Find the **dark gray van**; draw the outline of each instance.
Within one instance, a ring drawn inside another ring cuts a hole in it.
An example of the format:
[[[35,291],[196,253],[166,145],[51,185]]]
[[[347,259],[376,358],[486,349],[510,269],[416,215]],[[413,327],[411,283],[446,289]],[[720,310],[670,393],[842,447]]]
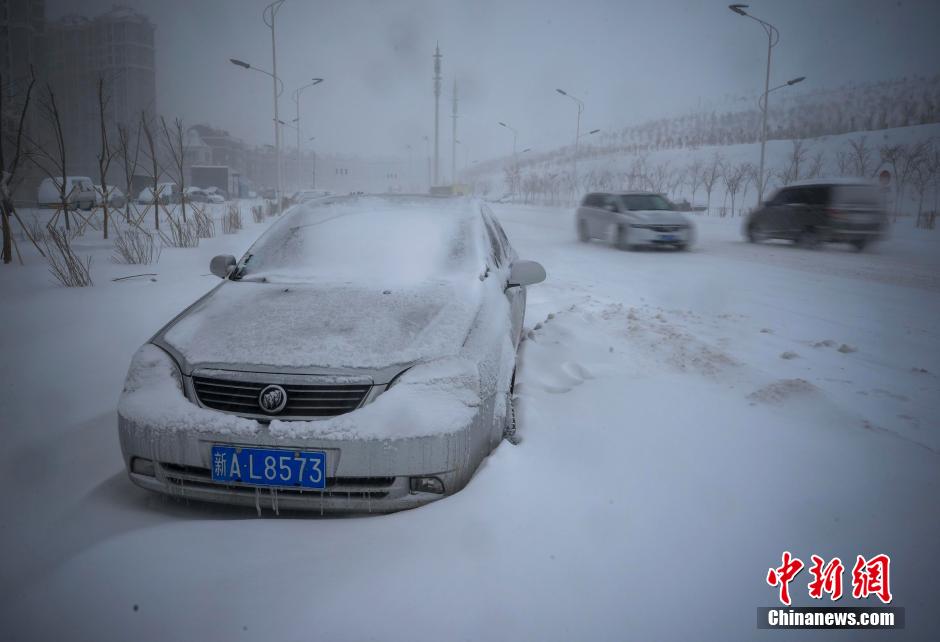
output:
[[[816,247],[825,242],[847,242],[860,251],[870,243],[882,237],[887,220],[880,193],[877,186],[860,181],[816,181],[793,184],[782,188],[749,215],[745,223],[744,234],[751,243],[769,239],[785,239],[794,241],[806,247]]]

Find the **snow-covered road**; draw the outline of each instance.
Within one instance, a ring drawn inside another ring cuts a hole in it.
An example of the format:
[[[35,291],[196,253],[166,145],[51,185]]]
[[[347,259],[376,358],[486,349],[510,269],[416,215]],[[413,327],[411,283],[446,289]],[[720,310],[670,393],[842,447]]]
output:
[[[8,639],[127,640],[755,639],[755,607],[775,605],[776,593],[763,579],[785,549],[802,558],[840,556],[850,570],[856,555],[890,554],[894,605],[907,608],[907,630],[873,634],[881,639],[939,639],[940,622],[930,620],[940,599],[940,500],[940,236],[904,229],[870,253],[857,254],[835,247],[813,253],[781,244],[754,246],[739,241],[738,221],[698,218],[699,242],[691,252],[621,252],[597,243],[577,244],[569,210],[493,205],[520,255],[544,263],[549,280],[530,289],[518,390],[521,445],[501,444],[462,493],[420,509],[388,516],[347,519],[288,517],[169,501],[133,487],[125,478],[118,446],[114,408],[130,355],[165,321],[214,282],[205,269],[212,254],[242,251],[262,227],[204,241],[198,250],[167,250],[156,267],[157,281],[106,279],[136,271],[97,259],[98,286],[71,292],[49,285],[40,265],[0,271],[5,313],[0,388],[6,446],[0,455],[3,505],[0,626]],[[860,639],[859,632],[796,631],[764,634],[775,639]],[[806,569],[791,586],[795,605],[809,605]]]

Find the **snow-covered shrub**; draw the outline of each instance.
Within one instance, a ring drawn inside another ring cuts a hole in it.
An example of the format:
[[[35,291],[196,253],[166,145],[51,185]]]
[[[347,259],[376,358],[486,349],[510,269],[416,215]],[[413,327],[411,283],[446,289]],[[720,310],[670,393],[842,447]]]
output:
[[[158,261],[161,247],[155,240],[152,234],[141,229],[130,229],[117,232],[114,241],[114,251],[113,260],[118,263],[135,264],[150,264]]]
[[[196,233],[199,238],[210,238],[214,237],[216,233],[214,221],[207,212],[205,207],[196,204],[192,204],[194,219],[194,224],[196,228]]]
[[[242,216],[240,207],[236,205],[229,205],[226,213],[222,219],[223,234],[232,234],[243,228]]]
[[[87,257],[84,261],[73,251],[69,234],[55,227],[49,226],[43,241],[46,259],[49,264],[49,270],[59,283],[66,287],[84,287],[93,285],[90,275],[91,256]]]
[[[159,230],[161,238],[165,244],[171,247],[182,248],[193,248],[198,246],[199,242],[198,227],[196,223],[179,221],[172,217],[168,217],[170,234],[166,234],[163,230]]]

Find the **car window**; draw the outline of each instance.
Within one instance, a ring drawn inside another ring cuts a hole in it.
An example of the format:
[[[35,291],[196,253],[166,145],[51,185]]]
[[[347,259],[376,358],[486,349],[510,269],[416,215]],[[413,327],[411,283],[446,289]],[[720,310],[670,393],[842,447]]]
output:
[[[827,204],[828,188],[825,186],[822,185],[818,186],[813,186],[804,189],[805,202],[811,205],[818,206],[823,206]]]
[[[671,204],[662,196],[658,194],[627,194],[620,197],[623,207],[629,211],[641,210],[652,211],[666,211],[672,209]]]
[[[502,246],[498,235],[493,228],[491,219],[487,216],[483,215],[485,229],[490,248],[490,254],[494,264],[498,268],[502,266],[504,262],[504,255]]]

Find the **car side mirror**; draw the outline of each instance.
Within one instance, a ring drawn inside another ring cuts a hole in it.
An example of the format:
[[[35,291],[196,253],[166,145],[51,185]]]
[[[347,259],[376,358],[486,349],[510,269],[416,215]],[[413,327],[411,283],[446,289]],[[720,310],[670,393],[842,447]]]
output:
[[[523,260],[517,260],[512,264],[508,281],[507,287],[515,287],[532,285],[544,281],[546,277],[546,272],[542,265],[535,261]]]
[[[217,255],[210,260],[210,272],[222,279],[226,279],[236,267],[236,258],[232,255]]]
[[[617,206],[612,203],[610,203],[604,206],[607,211],[613,212],[617,212],[618,210]]]

